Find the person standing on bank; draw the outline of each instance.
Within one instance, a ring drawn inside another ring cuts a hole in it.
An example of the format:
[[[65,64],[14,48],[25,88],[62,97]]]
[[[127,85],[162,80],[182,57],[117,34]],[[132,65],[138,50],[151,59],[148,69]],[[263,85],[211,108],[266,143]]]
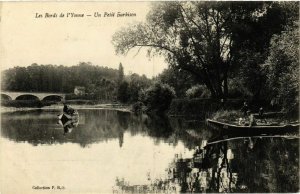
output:
[[[242,112],[244,117],[248,116],[247,115],[247,113],[249,110],[248,106],[246,102],[244,102],[242,109],[241,107],[241,112]]]

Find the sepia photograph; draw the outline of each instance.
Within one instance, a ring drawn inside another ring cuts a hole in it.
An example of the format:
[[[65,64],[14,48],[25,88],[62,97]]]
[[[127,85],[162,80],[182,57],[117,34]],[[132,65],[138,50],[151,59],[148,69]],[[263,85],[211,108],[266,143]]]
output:
[[[1,129],[0,142],[0,194],[86,194],[103,193],[107,194],[164,193],[299,193],[299,46],[299,1],[97,1],[83,2],[61,1],[12,2],[1,1],[0,8]]]

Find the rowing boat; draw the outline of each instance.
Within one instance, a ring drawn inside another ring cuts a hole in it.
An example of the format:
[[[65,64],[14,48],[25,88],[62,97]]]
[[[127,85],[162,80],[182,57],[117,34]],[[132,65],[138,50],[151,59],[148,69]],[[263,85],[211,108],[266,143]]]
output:
[[[214,120],[208,119],[207,118],[206,123],[208,126],[218,130],[222,133],[241,133],[246,135],[257,134],[283,134],[288,133],[299,132],[299,123],[294,124],[280,125],[264,125],[246,126],[236,125],[222,122]]]

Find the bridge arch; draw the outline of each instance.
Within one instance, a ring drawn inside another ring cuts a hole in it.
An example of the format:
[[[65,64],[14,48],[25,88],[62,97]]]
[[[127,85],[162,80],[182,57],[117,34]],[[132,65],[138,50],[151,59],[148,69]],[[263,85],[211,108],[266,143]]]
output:
[[[52,96],[53,95],[62,97],[61,98],[61,100],[64,100],[66,95],[65,93],[54,93],[38,92],[15,92],[5,91],[1,91],[1,94],[4,94],[10,96],[12,100],[17,100],[16,98],[22,95],[33,95],[37,97],[41,100],[48,96]],[[55,98],[59,99],[56,97],[55,97]],[[30,99],[32,99],[31,97]]]
[[[31,94],[22,94],[24,95],[17,96],[15,100],[40,100],[39,97],[36,96]]]
[[[41,100],[45,101],[60,102],[62,101],[63,97],[59,95],[50,95],[46,96]]]
[[[5,94],[1,94],[1,101],[7,101],[12,100],[12,97],[8,96],[10,95]]]

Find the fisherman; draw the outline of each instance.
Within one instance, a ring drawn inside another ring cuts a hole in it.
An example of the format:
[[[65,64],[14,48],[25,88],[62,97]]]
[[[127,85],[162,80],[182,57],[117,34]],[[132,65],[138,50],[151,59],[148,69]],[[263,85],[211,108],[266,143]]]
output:
[[[63,111],[65,113],[69,112],[68,111],[68,105],[66,104],[64,104]]]
[[[72,115],[75,111],[75,110],[66,104],[64,104],[63,112],[67,114]]]

